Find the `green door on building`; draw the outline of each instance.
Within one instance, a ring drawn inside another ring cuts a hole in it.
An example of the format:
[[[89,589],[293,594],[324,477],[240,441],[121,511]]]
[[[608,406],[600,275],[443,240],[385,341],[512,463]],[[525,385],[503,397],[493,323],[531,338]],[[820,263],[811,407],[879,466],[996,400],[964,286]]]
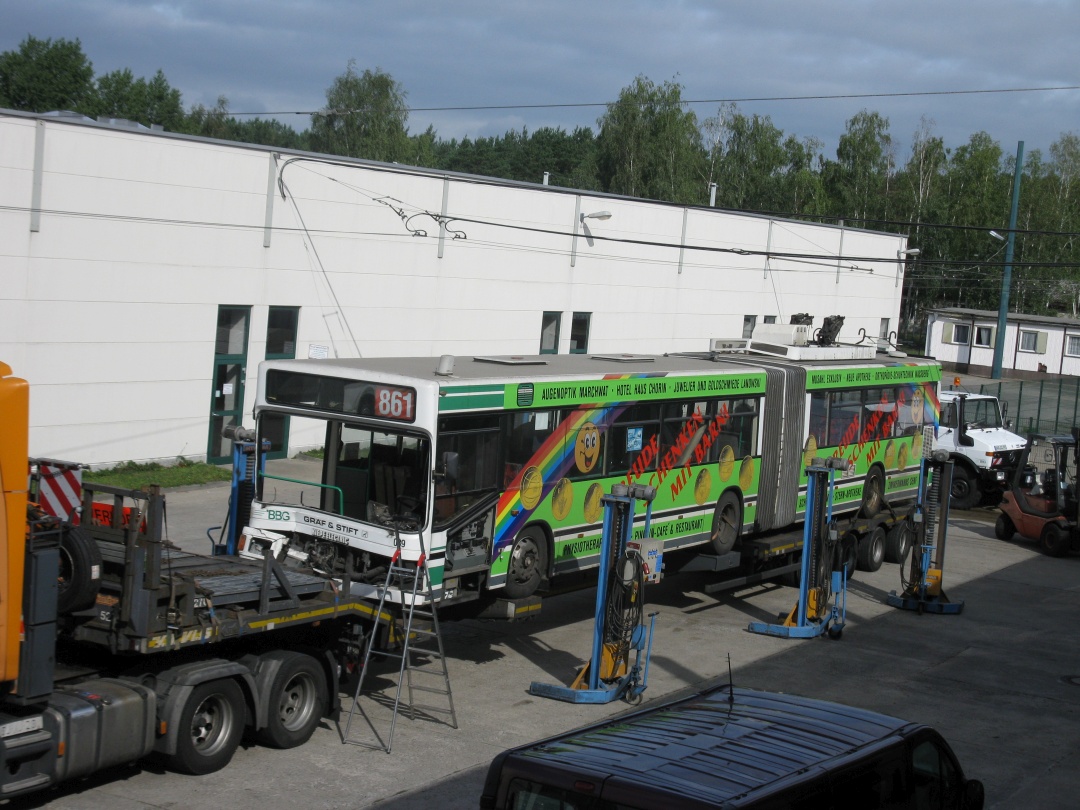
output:
[[[244,381],[246,373],[248,336],[251,306],[219,305],[213,369],[207,457],[208,464],[229,464],[232,459],[232,442],[221,435],[225,427],[242,424],[244,403]]]

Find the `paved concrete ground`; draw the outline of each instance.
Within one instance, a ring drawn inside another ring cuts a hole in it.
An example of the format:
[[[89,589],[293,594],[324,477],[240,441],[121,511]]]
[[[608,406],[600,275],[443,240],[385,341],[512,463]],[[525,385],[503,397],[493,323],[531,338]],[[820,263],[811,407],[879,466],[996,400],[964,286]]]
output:
[[[953,514],[944,584],[950,597],[967,603],[961,616],[919,615],[886,607],[884,597],[899,586],[899,567],[887,564],[874,574],[859,573],[849,589],[847,626],[841,640],[786,640],[747,633],[750,620],[771,620],[793,605],[795,590],[771,584],[717,597],[703,594],[710,575],[673,576],[647,591],[652,609],[660,610],[647,695],[650,701],[725,679],[729,654],[736,684],[831,699],[935,725],[953,745],[968,774],[985,781],[989,808],[1075,808],[1080,791],[1080,650],[1075,624],[1080,611],[1080,558],[1050,559],[1026,543],[997,541],[992,531],[993,510]],[[202,777],[182,777],[148,765],[118,769],[34,799],[27,806],[121,810],[168,808],[250,810],[282,807],[403,809],[476,807],[487,765],[497,751],[624,711],[626,705],[580,706],[529,696],[530,682],[568,683],[590,647],[594,592],[589,590],[548,598],[539,618],[516,624],[468,619],[443,624],[460,727],[456,730],[426,721],[399,720],[392,755],[341,744],[337,724],[327,720],[307,745],[289,752],[244,746],[225,771]],[[168,494],[170,539],[194,550],[209,548],[204,529],[222,522],[229,489],[210,487]]]

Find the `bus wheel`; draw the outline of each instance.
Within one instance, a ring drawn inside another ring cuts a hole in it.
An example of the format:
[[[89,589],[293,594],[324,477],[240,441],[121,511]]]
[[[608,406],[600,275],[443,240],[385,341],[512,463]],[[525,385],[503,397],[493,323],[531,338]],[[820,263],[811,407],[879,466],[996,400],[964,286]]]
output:
[[[712,522],[710,539],[715,552],[720,555],[726,554],[733,549],[739,536],[742,521],[741,506],[739,499],[733,492],[729,491],[723,494],[716,505]]]
[[[514,541],[511,551],[506,583],[504,590],[507,597],[512,599],[523,598],[533,595],[539,587],[546,569],[546,540],[541,529],[531,527],[519,534]]]
[[[885,479],[884,474],[880,466],[874,466],[868,471],[863,488],[863,496],[861,508],[861,514],[865,517],[874,517],[885,508]]]
[[[176,751],[168,760],[168,765],[177,771],[197,775],[213,773],[225,767],[230,761],[238,746],[244,728],[245,706],[242,690],[236,682],[226,678],[203,683],[194,688],[188,697],[181,715]]]
[[[877,526],[858,543],[858,568],[863,571],[872,572],[879,570],[885,558],[886,532],[883,527]]]

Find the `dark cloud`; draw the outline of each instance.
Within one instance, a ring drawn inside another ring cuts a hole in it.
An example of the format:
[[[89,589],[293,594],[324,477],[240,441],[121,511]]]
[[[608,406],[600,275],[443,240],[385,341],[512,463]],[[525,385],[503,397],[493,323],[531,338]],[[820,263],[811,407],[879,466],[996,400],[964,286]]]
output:
[[[610,101],[638,75],[681,82],[686,99],[709,99],[1043,87],[1079,84],[1073,40],[1080,27],[1080,5],[1069,0],[1017,3],[1004,0],[892,3],[845,0],[716,3],[712,0],[628,0],[517,2],[461,0],[455,3],[261,0],[163,0],[37,0],[6,4],[0,50],[14,49],[25,36],[79,38],[99,74],[126,67],[146,77],[161,68],[187,104],[213,105],[224,94],[234,112],[276,113],[319,109],[331,82],[354,58],[358,68],[383,68],[406,89],[410,105],[417,108],[504,105],[581,104]],[[865,107],[889,118],[899,160],[907,156],[912,135],[925,117],[952,148],[965,142],[974,132],[987,131],[1008,153],[1023,139],[1027,149],[1046,148],[1064,132],[1077,130],[1080,91],[858,99],[743,102],[742,111],[770,116],[785,133],[821,139],[831,155],[849,117]],[[416,112],[409,119],[413,132],[433,125],[441,138],[501,134],[511,128],[594,126],[603,107]],[[716,113],[715,103],[693,107],[701,120]],[[308,117],[281,115],[293,127],[305,128]]]

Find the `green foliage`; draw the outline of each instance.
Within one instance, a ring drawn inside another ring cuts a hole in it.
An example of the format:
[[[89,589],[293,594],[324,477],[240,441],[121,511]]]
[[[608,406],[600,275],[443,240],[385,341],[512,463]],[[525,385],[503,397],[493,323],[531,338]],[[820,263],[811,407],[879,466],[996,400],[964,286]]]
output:
[[[598,175],[602,191],[659,200],[701,204],[707,201],[707,184],[701,183],[703,154],[700,134],[695,113],[683,109],[680,85],[670,80],[659,86],[639,75],[631,85],[623,90],[615,103],[608,105],[606,113],[598,119],[597,156]]]
[[[35,112],[66,110],[85,112],[94,95],[92,64],[83,53],[80,41],[41,39],[30,36],[20,44],[18,51],[8,51],[0,54],[0,107]]]
[[[317,151],[387,162],[401,161],[409,151],[407,124],[406,92],[391,76],[377,68],[374,72],[367,70],[357,74],[354,60],[349,60],[346,72],[335,79],[326,93],[327,106],[312,117],[311,136],[312,147]]]
[[[174,465],[166,466],[156,462],[138,463],[131,461],[124,462],[108,469],[83,472],[83,480],[129,489],[139,489],[154,484],[168,488],[182,486],[200,485],[214,482],[231,480],[232,474],[228,468],[209,465],[202,462],[194,462],[183,457],[178,457]]]
[[[179,90],[172,88],[162,71],[158,70],[150,82],[143,78],[135,79],[130,69],[122,69],[99,77],[96,84],[96,95],[89,105],[90,115],[97,117],[121,118],[136,121],[146,126],[159,125],[169,131],[182,131],[185,123],[185,115]]]

